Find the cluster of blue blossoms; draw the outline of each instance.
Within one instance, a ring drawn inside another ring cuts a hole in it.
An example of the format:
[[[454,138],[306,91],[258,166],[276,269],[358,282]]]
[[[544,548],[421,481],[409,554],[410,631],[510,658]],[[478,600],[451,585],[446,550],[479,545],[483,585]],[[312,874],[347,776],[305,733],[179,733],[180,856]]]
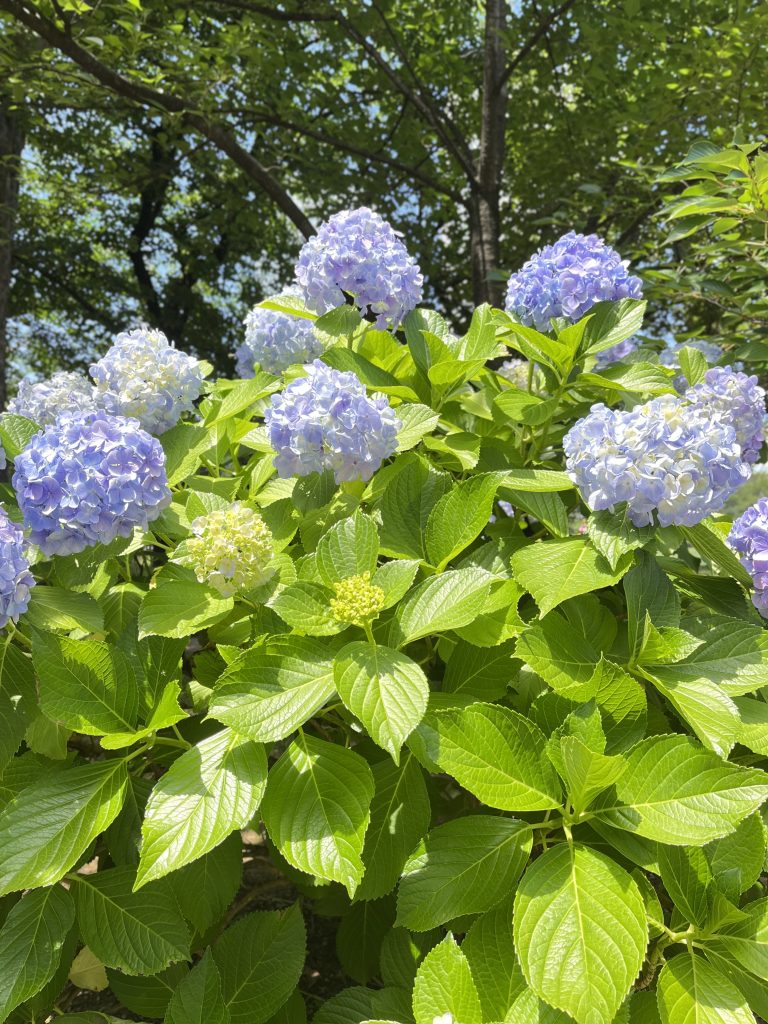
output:
[[[745,461],[752,464],[757,462],[764,437],[765,391],[759,386],[757,377],[734,371],[731,367],[716,367],[708,370],[703,381],[685,392],[685,397],[688,402],[707,409],[710,415],[728,422],[733,426]]]
[[[10,621],[15,622],[27,610],[31,589],[36,582],[30,571],[27,547],[22,528],[10,520],[6,511],[0,507],[0,629]]]
[[[423,279],[418,266],[408,253],[397,232],[380,215],[365,207],[354,210],[343,211],[329,218],[303,246],[295,269],[296,277],[308,308],[320,314],[344,304],[348,295],[362,311],[375,315],[377,328],[396,327],[407,313],[416,307],[421,300]]]
[[[757,503],[750,507],[733,523],[727,542],[738,555],[742,564],[752,578],[755,589],[752,598],[753,603],[762,615],[768,619],[768,498],[760,498]]]
[[[290,383],[282,393],[274,395],[264,417],[270,441],[277,454],[274,462],[280,477],[305,476],[313,472],[332,470],[337,483],[355,480],[368,481],[384,460],[395,452],[400,423],[384,395],[367,396],[364,386],[354,373],[337,371],[316,360],[307,367],[307,375]]]
[[[47,380],[35,383],[21,381],[16,397],[9,402],[7,411],[26,418],[41,426],[47,426],[53,423],[62,410],[95,411],[97,406],[93,385],[80,373],[60,371],[55,373]]]
[[[244,379],[253,376],[257,365],[270,374],[278,375],[290,365],[307,362],[322,354],[323,346],[310,320],[277,311],[255,306],[249,313],[245,321],[245,339],[236,351],[236,373]]]

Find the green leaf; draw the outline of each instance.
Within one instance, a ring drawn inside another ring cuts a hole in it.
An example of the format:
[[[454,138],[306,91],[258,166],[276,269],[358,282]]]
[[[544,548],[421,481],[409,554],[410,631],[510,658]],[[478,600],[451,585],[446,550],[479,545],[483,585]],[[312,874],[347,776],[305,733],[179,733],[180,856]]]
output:
[[[71,730],[91,735],[130,732],[136,728],[138,717],[138,688],[133,665],[119,649],[102,642],[86,640],[75,640],[50,634],[35,633],[33,645],[33,662],[40,681],[41,708],[48,717],[65,725]]]
[[[718,889],[726,895],[733,903],[738,903],[740,895],[750,888],[759,878],[762,872],[766,853],[766,834],[760,814],[756,813],[744,819],[733,833],[706,846],[704,850]]]
[[[364,984],[379,973],[379,965],[382,945],[385,937],[392,929],[394,923],[395,911],[392,900],[380,899],[375,901],[354,903],[343,917],[336,934],[336,954],[345,972],[354,980]]]
[[[626,512],[618,512],[598,511],[591,514],[587,520],[588,535],[596,550],[606,558],[610,565],[611,569],[615,571],[621,562],[622,556],[628,552],[642,547],[650,541],[654,534],[654,528],[649,526],[638,528],[628,518]]]
[[[380,566],[373,575],[371,583],[384,591],[384,610],[397,604],[410,588],[412,584],[419,567],[418,560],[400,559],[387,562]]]
[[[489,591],[492,578],[486,571],[478,568],[466,568],[448,571],[429,578],[411,591],[403,600],[398,609],[399,624],[403,634],[404,644],[424,636],[467,625],[481,612]]]
[[[705,377],[708,367],[707,359],[700,351],[692,347],[685,346],[678,352],[678,364],[690,388],[701,382]]]
[[[575,596],[591,592],[617,583],[626,572],[632,561],[632,554],[622,555],[617,569],[613,570],[607,560],[584,538],[572,538],[567,540],[551,540],[529,545],[515,552],[512,557],[512,567],[516,579],[535,599],[543,616],[563,602]]]
[[[591,307],[581,347],[583,352],[593,355],[612,347],[635,334],[641,328],[647,303],[643,300],[622,299],[615,302],[600,302]]]
[[[539,493],[558,492],[572,490],[575,485],[566,472],[554,470],[526,469],[508,469],[499,474],[501,478],[500,486],[521,492]]]
[[[469,963],[479,993],[485,1021],[502,1021],[507,1019],[509,1011],[518,995],[527,987],[514,951],[513,936],[513,899],[509,897],[478,918],[469,929],[462,944],[462,949]]]
[[[242,918],[229,928],[213,947],[213,958],[219,971],[223,998],[230,1015],[231,1024],[261,1024],[269,1019],[287,1000],[298,982],[304,965],[306,934],[299,904],[295,904],[285,912],[254,912]]]
[[[344,647],[337,656],[334,667],[334,676],[339,696],[351,712],[359,718],[373,740],[398,762],[401,748],[406,739],[421,721],[426,711],[429,694],[429,684],[420,666],[405,655],[389,648],[364,642],[353,642]]]
[[[409,403],[398,406],[397,415],[401,423],[397,438],[398,445],[397,452],[403,452],[415,447],[424,436],[432,431],[438,424],[440,416],[428,406],[416,403]]]
[[[382,553],[390,556],[426,560],[425,533],[426,524],[431,511],[440,499],[451,488],[451,478],[448,474],[435,469],[422,459],[409,456],[412,460],[388,482],[379,506],[381,516],[380,541]]]
[[[342,520],[334,525],[320,540],[317,546],[317,568],[323,583],[330,587],[336,582],[368,572],[372,574],[376,568],[379,543],[377,531],[372,519],[357,511],[354,516]]]
[[[685,736],[652,736],[639,743],[626,754],[628,768],[615,787],[616,799],[601,799],[599,814],[610,824],[670,845],[700,846],[734,831],[741,820],[758,808],[768,796],[768,775],[756,769],[744,769],[723,760]]]
[[[215,444],[215,435],[204,427],[180,422],[162,435],[161,441],[166,457],[166,469],[169,485],[173,487],[193,474],[202,461],[202,454]]]
[[[718,686],[726,695],[737,696],[759,690],[768,678],[768,634],[760,626],[734,619],[726,619],[719,622],[706,623],[704,635],[705,641],[684,659],[668,667],[655,667],[652,673],[669,686],[685,681],[707,687]]]
[[[187,864],[213,849],[233,831],[246,826],[257,810],[265,791],[267,769],[266,754],[262,746],[226,729],[203,740],[178,758],[156,784],[149,798],[142,828],[141,858],[136,882],[137,888]]]
[[[5,644],[0,647],[0,776],[17,752],[25,735],[28,723],[37,715],[37,686],[31,658],[22,652],[16,645]]]
[[[13,461],[28,445],[33,437],[40,432],[41,427],[27,418],[14,414],[5,412],[0,417],[0,442],[8,458]]]
[[[0,812],[0,847],[4,851],[0,868],[0,895],[19,890],[52,884],[60,880],[82,855],[93,840],[110,825],[121,809],[127,783],[126,763],[121,760],[108,760],[50,774],[21,791],[17,797]],[[34,822],[34,832],[30,833],[30,822]]]
[[[645,626],[647,618],[657,627],[678,627],[680,619],[680,599],[665,573],[660,569],[655,559],[646,553],[642,553],[637,556],[637,564],[626,573],[623,582],[627,605],[629,650],[631,656],[637,655],[641,648],[645,634]]]
[[[450,1014],[454,1020],[463,1024],[482,1024],[482,1012],[479,998],[466,957],[450,934],[427,955],[418,970],[413,991],[413,1012],[416,1024],[433,1024],[435,1018]]]
[[[569,797],[575,811],[580,812],[586,810],[598,794],[616,782],[623,774],[626,769],[627,761],[619,755],[608,755],[592,750],[576,735],[560,737],[560,745],[564,779],[568,790]]]
[[[148,977],[138,977],[123,974],[110,969],[107,973],[110,989],[122,1005],[133,1013],[142,1017],[162,1019],[175,989],[179,983],[189,972],[187,965],[179,963],[173,965],[161,974]]]
[[[515,650],[515,656],[523,661],[558,693],[572,700],[588,700],[595,695],[597,681],[594,667],[600,660],[600,655],[579,629],[574,628],[561,612],[554,611],[546,615],[534,626],[526,630],[518,640]]]
[[[728,756],[740,733],[740,721],[737,706],[716,684],[704,679],[693,679],[678,676],[675,665],[667,668],[658,666],[650,670],[646,670],[644,674],[674,707],[684,722],[688,724],[704,745],[724,757]]]
[[[463,915],[482,913],[497,903],[513,889],[529,858],[532,838],[531,828],[525,822],[488,815],[473,815],[448,822],[431,832],[413,853],[406,864],[400,882],[397,905],[397,924],[414,931],[426,931]]]
[[[62,631],[81,630],[87,633],[98,633],[104,629],[104,618],[100,607],[90,594],[71,591],[56,587],[37,585],[31,590],[29,606],[25,616],[28,623],[39,630]]]
[[[163,1024],[230,1024],[230,1015],[222,995],[220,975],[209,949],[192,971],[181,980],[169,1002]]]
[[[667,962],[659,976],[657,994],[659,1011],[662,1024],[754,1024],[754,1018],[746,1000],[732,983],[698,954],[685,952]]]
[[[562,800],[561,787],[554,769],[545,756],[545,736],[531,721],[513,710],[501,706],[475,704],[466,708],[444,711],[435,716],[439,745],[434,757],[440,768],[451,775],[465,788],[488,806],[504,810],[547,810],[559,807]]]
[[[726,544],[723,536],[711,522],[705,521],[691,527],[682,527],[682,532],[698,551],[721,569],[727,575],[746,587],[751,589],[753,585],[751,577],[732,550]]]
[[[533,426],[547,423],[555,414],[559,405],[559,400],[541,398],[526,391],[515,389],[510,389],[504,391],[495,398],[493,405],[494,418],[503,424],[506,419],[516,423],[522,423]]]
[[[739,966],[768,983],[768,899],[763,898],[743,906],[739,919],[719,928],[712,945],[713,949],[721,955],[734,960]]]
[[[440,571],[475,539],[487,524],[493,508],[493,502],[500,475],[491,473],[475,476],[456,485],[438,501],[430,514],[426,528],[427,553],[430,561]]]
[[[81,935],[86,943],[104,965],[135,975],[157,974],[173,962],[190,960],[190,935],[173,896],[168,889],[156,885],[134,893],[135,870],[131,867],[117,867],[88,875],[78,875],[73,890]]]
[[[390,893],[399,879],[408,856],[428,829],[431,809],[422,769],[413,754],[407,753],[398,767],[389,759],[373,764],[372,771],[375,788],[371,808],[370,824],[366,833],[362,857],[365,868],[363,880],[356,894],[357,900],[373,900]]]
[[[588,372],[580,374],[570,385],[574,390],[588,388],[611,392],[627,392],[656,395],[673,392],[669,371],[655,364],[640,362],[628,366],[621,363],[601,369],[600,372]]]
[[[642,966],[648,938],[644,903],[638,887],[630,875],[609,858],[589,848],[562,843],[544,852],[526,871],[515,898],[514,923],[515,946],[524,974],[531,988],[543,1001],[570,1014],[578,1024],[611,1024]]]
[[[511,644],[503,644],[491,650],[483,649],[462,641],[456,645],[446,666],[442,687],[443,692],[469,695],[479,701],[492,702],[504,695],[511,680],[514,670],[511,658]]]
[[[243,872],[243,852],[240,832],[236,831],[211,851],[182,868],[174,870],[168,877],[167,883],[172,889],[182,913],[199,934],[203,934],[220,919],[239,891]]]
[[[172,579],[163,581],[159,576],[157,586],[148,592],[141,603],[139,615],[139,638],[155,635],[176,638],[185,637],[218,621],[234,607],[233,598],[223,598],[215,589],[193,579]]]
[[[741,722],[738,741],[757,754],[768,755],[768,704],[764,701],[747,697],[736,697],[735,702],[739,711]]]
[[[68,892],[59,886],[31,891],[12,907],[0,932],[0,1020],[5,1021],[13,1010],[42,989],[53,976],[60,962],[64,943],[74,923],[74,905]]]
[[[701,927],[706,923],[710,909],[713,883],[712,873],[704,851],[698,847],[685,847],[660,845],[658,853],[661,876],[664,886],[674,903],[687,921]]]
[[[363,876],[364,868],[361,855],[374,789],[373,777],[367,763],[360,755],[346,748],[302,734],[289,747],[270,771],[262,813],[270,838],[288,862],[298,869],[322,879],[341,882],[353,896]]]
[[[313,636],[323,636],[338,633],[343,628],[333,617],[330,610],[330,602],[333,592],[313,582],[300,580],[283,589],[270,603],[273,609],[288,625],[302,633]]]

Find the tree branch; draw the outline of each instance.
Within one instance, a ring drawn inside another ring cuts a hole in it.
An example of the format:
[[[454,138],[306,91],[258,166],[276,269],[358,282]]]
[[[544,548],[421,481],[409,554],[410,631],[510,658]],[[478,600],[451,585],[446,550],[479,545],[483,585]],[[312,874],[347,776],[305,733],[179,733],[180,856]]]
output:
[[[37,259],[28,259],[21,253],[16,251],[14,255],[15,261],[26,267],[31,274],[38,274],[54,286],[60,289],[77,303],[88,318],[100,324],[113,334],[118,332],[121,328],[121,324],[103,311],[101,307],[91,302],[85,295],[72,285],[70,278],[67,274],[60,276],[45,269]]]
[[[575,5],[576,0],[564,0],[564,2],[547,16],[507,65],[497,85],[497,89],[501,89],[506,83],[517,68],[527,57],[556,21],[571,8]]]

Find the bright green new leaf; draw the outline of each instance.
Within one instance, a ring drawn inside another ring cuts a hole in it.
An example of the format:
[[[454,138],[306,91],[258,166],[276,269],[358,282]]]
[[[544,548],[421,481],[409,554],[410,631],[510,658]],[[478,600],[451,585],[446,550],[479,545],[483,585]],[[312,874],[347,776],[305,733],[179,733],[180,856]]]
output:
[[[357,511],[354,516],[342,520],[334,525],[320,540],[317,546],[317,568],[324,584],[330,587],[338,581],[369,572],[373,574],[376,567],[379,543],[377,530],[371,519]]]
[[[405,644],[428,634],[437,633],[467,625],[482,611],[492,580],[491,575],[479,568],[465,568],[448,571],[429,578],[412,590],[403,600],[398,609],[398,617]]]
[[[510,896],[476,919],[468,931],[462,944],[462,950],[468,961],[479,994],[485,1021],[505,1021],[514,1001],[527,986],[515,954],[513,939],[513,902]]]
[[[440,571],[475,539],[487,524],[492,511],[495,493],[500,481],[500,474],[491,473],[477,475],[457,484],[439,500],[431,512],[426,527],[426,544],[429,561]]]
[[[57,587],[37,585],[31,591],[29,605],[26,615],[27,621],[38,630],[64,631],[81,630],[87,633],[98,633],[104,629],[104,616],[98,604],[90,594],[72,591]]]
[[[632,552],[621,556],[617,568],[613,570],[606,558],[597,551],[586,538],[572,538],[567,540],[552,540],[529,545],[515,552],[512,557],[512,567],[516,579],[535,599],[543,616],[569,598],[613,585],[619,581],[632,563]]]
[[[731,958],[743,968],[768,983],[768,899],[764,898],[747,904],[741,908],[743,913],[741,918],[720,928],[714,938],[713,948],[723,956]]]
[[[697,953],[685,952],[668,961],[659,976],[657,994],[658,1006],[662,1024],[755,1024],[754,1017],[746,1000],[733,983]]]
[[[482,1024],[483,1020],[479,997],[467,960],[450,933],[446,938],[427,955],[418,970],[413,991],[413,1012],[416,1024],[432,1024],[435,1018],[451,1014],[454,1021],[464,1024]]]
[[[587,520],[588,535],[593,545],[608,561],[612,570],[616,569],[627,552],[640,548],[650,541],[654,532],[653,527],[637,527],[628,518],[626,512],[617,512],[600,511],[591,513]]]
[[[660,844],[658,854],[662,881],[667,891],[686,920],[701,927],[706,923],[711,905],[713,878],[711,870],[704,851],[698,847],[669,846]]]
[[[564,778],[570,800],[575,810],[579,812],[587,809],[598,794],[616,782],[625,772],[627,765],[626,759],[620,755],[607,755],[590,749],[577,735],[561,736],[560,747]]]
[[[234,607],[234,599],[222,597],[218,591],[192,578],[179,578],[163,580],[161,576],[156,587],[148,591],[141,604],[139,615],[139,638],[155,635],[176,638],[185,637],[220,620]]]

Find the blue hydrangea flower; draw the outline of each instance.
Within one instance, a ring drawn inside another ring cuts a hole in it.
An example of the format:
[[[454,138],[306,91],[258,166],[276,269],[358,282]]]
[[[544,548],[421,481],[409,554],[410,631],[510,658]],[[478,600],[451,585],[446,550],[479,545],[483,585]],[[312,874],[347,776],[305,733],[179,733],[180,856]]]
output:
[[[546,333],[550,328],[550,320],[555,317],[563,317],[574,322],[583,317],[596,302],[643,297],[641,280],[628,272],[628,262],[621,259],[619,253],[594,234],[586,235],[570,231],[552,245],[541,248],[509,280],[505,308],[524,324]]]
[[[692,405],[674,396],[666,395],[628,411],[612,410],[599,403],[567,433],[563,441],[568,473],[579,489],[585,502],[592,511],[610,509],[626,501],[629,519],[637,526],[652,524],[655,511],[661,525],[694,525],[722,507],[730,495],[749,478],[752,469],[743,459],[734,428],[702,406]]]
[[[35,585],[35,580],[30,571],[26,543],[21,527],[11,521],[5,509],[0,506],[0,628],[6,626],[9,621],[17,622],[28,606],[31,588]]]
[[[26,449],[16,458],[13,483],[26,526],[30,529],[30,540],[48,556],[75,553],[98,543],[109,543],[118,537],[130,536],[136,526],[145,530],[170,502],[171,496],[166,477],[164,452],[159,442],[145,431],[135,419],[113,416],[100,411],[91,413],[63,413],[56,422],[33,437]]]
[[[407,313],[416,307],[421,300],[423,279],[418,266],[408,253],[398,234],[380,215],[365,207],[354,210],[342,211],[323,223],[316,234],[306,242],[301,251],[295,269],[296,277],[308,308],[320,314],[346,303],[345,295],[351,296],[362,311],[375,314],[377,328],[396,327]]]
[[[733,425],[737,440],[742,448],[742,456],[748,463],[754,463],[758,460],[764,437],[764,421],[766,413],[765,391],[758,383],[758,377],[735,371],[729,366],[711,368],[707,372],[703,381],[685,392],[685,398],[690,402],[705,409],[709,417],[717,417]]]
[[[9,402],[7,411],[33,421],[41,426],[46,426],[54,422],[58,415],[64,410],[94,411],[98,408],[93,386],[82,374],[59,370],[46,380],[38,382],[21,381],[16,397]]]
[[[134,330],[118,334],[114,343],[102,359],[90,367],[90,373],[96,384],[97,401],[108,413],[136,418],[143,428],[152,434],[161,434],[175,425],[184,412],[191,412],[200,394],[205,373],[203,365],[195,358],[174,348],[161,331],[143,326]]]
[[[633,336],[624,340],[613,346],[598,353],[596,357],[596,367],[598,370],[613,364],[625,360],[637,348],[640,339],[636,336]]]
[[[737,553],[742,564],[752,578],[755,590],[751,600],[762,616],[768,618],[768,498],[763,497],[736,519],[732,526],[728,539],[729,546]]]
[[[386,397],[377,393],[368,398],[365,388],[353,372],[338,372],[315,359],[307,368],[307,376],[291,382],[281,394],[274,395],[264,417],[271,444],[277,453],[274,462],[280,477],[305,476],[313,472],[332,470],[337,483],[354,480],[368,481],[384,460],[395,452],[400,424]]]
[[[305,318],[255,306],[249,313],[245,321],[245,340],[236,351],[236,370],[239,377],[246,378],[254,376],[256,364],[270,374],[278,375],[290,365],[307,362],[322,354],[323,345],[314,329],[313,322]]]

